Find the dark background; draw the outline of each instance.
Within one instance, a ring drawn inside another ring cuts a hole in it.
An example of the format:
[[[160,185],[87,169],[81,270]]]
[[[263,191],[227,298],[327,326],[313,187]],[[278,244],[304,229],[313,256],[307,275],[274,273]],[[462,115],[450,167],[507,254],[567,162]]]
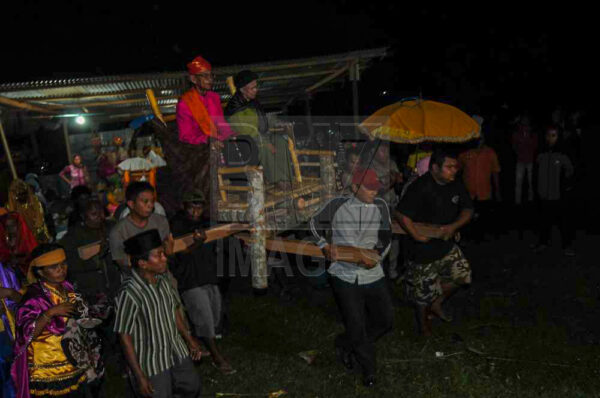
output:
[[[420,95],[453,103],[472,113],[489,113],[504,103],[546,116],[556,104],[569,108],[593,108],[598,101],[595,91],[597,70],[595,12],[566,3],[560,7],[499,4],[474,7],[451,5],[433,7],[416,4],[341,1],[336,4],[321,4],[315,1],[236,4],[228,1],[191,3],[155,0],[146,2],[82,1],[21,1],[6,5],[3,14],[2,82],[99,75],[183,70],[186,63],[199,53],[218,66],[304,57],[389,45],[394,54],[364,74],[361,85],[361,112],[367,114],[379,106],[407,96]],[[316,100],[312,111],[317,114],[342,114],[351,111],[351,99],[334,101]]]

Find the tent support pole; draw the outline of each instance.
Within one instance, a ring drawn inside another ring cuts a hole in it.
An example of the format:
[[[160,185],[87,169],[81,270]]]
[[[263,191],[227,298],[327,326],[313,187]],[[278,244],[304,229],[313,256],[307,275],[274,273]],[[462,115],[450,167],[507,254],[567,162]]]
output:
[[[353,110],[353,119],[356,130],[359,124],[359,101],[358,82],[360,78],[359,75],[359,64],[357,59],[352,64],[350,70],[350,79],[352,83]]]
[[[0,121],[0,136],[4,149],[11,173],[14,180],[18,179],[15,166],[12,157],[8,143],[2,123],[1,119]]]
[[[68,164],[71,164],[72,160],[72,152],[69,138],[68,127],[68,119],[65,119],[62,124],[63,124],[63,133],[68,159]]]

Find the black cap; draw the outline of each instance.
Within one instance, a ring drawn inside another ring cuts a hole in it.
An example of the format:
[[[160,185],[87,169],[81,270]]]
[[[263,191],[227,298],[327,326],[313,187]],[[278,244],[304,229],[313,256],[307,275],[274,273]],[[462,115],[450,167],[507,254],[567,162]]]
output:
[[[131,256],[142,256],[148,253],[152,250],[162,246],[162,241],[159,233],[157,229],[152,229],[134,236],[124,241],[125,252]]]
[[[234,76],[234,83],[237,89],[241,89],[242,88],[251,82],[258,79],[258,75],[255,73],[249,70],[242,70]]]

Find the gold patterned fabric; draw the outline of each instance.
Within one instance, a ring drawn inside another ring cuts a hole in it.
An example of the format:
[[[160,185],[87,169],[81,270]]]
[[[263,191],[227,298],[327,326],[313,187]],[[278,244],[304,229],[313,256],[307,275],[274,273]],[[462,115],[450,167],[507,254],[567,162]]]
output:
[[[86,379],[83,369],[78,369],[69,362],[65,354],[61,345],[62,335],[56,335],[45,330],[31,342],[27,349],[27,360],[29,369],[30,385],[30,394],[38,396],[43,395],[47,395],[60,396],[77,390]],[[62,303],[68,300],[69,298],[46,284],[45,286],[48,290],[51,302],[55,305]]]
[[[20,213],[23,217],[29,228],[34,235],[38,243],[42,243],[49,242],[51,238],[45,223],[43,208],[40,202],[33,192],[30,186],[20,179],[15,179],[10,185],[9,189],[8,210]]]

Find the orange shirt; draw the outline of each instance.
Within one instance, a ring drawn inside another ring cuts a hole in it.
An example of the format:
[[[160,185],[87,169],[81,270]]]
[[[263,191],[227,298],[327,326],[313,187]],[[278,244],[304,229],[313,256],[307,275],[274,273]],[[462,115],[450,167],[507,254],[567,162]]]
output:
[[[463,179],[471,198],[481,200],[487,200],[491,199],[491,179],[492,173],[500,173],[500,167],[496,153],[492,148],[485,146],[481,148],[472,149],[462,153],[458,159],[463,171]]]

